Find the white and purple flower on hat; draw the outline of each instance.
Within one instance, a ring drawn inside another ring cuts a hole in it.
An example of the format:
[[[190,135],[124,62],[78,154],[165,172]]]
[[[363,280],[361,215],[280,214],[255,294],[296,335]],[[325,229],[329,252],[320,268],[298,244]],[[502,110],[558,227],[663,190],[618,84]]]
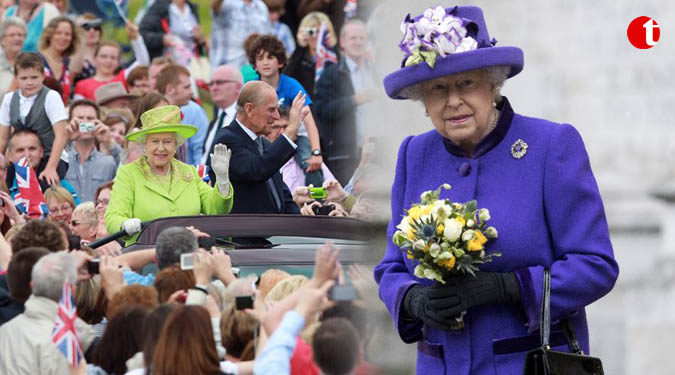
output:
[[[406,18],[402,23],[400,27],[401,31],[404,34],[403,38],[399,44],[399,48],[407,54],[405,55],[410,55],[417,51],[422,44],[417,36],[417,31],[415,23],[413,19],[412,20],[409,13]]]
[[[467,30],[462,19],[445,10],[441,5],[434,8],[429,8],[416,20],[411,18],[409,13],[401,25],[401,30],[404,36],[399,45],[406,56],[402,65],[406,66],[414,65],[424,61],[433,68],[437,55],[444,57],[449,54],[469,51],[478,48],[476,40],[467,34]]]

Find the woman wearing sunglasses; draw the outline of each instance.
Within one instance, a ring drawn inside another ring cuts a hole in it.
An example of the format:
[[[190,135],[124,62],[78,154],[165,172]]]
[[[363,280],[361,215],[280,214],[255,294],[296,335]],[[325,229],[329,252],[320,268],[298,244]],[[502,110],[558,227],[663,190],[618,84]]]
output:
[[[76,24],[82,29],[81,36],[81,45],[76,54],[71,60],[71,71],[74,76],[74,83],[91,77],[95,74],[96,70],[93,63],[94,53],[99,42],[101,41],[103,33],[102,28],[102,20],[98,18],[92,13],[85,13],[77,18]]]

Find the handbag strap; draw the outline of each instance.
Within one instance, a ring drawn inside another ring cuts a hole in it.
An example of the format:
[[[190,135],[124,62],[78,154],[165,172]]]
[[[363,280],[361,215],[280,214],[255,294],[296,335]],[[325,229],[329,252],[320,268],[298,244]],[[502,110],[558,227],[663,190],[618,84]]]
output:
[[[543,348],[550,349],[550,327],[551,323],[550,308],[550,288],[551,280],[550,269],[546,268],[544,271],[543,285],[542,303],[540,321],[540,340]],[[580,354],[584,354],[580,347],[571,319],[569,318],[563,320],[561,326],[570,348],[575,353]]]
[[[549,349],[550,347],[549,343],[550,333],[550,271],[547,267],[544,271],[543,286],[542,303],[540,319],[540,339],[542,347]]]

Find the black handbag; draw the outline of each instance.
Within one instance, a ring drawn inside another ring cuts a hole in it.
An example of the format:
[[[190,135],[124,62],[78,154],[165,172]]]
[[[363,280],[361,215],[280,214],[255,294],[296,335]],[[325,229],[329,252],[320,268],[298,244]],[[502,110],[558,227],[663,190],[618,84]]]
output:
[[[604,375],[602,363],[599,358],[585,355],[581,349],[571,321],[569,318],[561,322],[562,328],[572,353],[561,352],[551,350],[549,343],[550,327],[551,323],[550,319],[550,269],[545,269],[544,276],[540,325],[540,335],[541,347],[528,352],[526,358],[523,373],[525,375]]]

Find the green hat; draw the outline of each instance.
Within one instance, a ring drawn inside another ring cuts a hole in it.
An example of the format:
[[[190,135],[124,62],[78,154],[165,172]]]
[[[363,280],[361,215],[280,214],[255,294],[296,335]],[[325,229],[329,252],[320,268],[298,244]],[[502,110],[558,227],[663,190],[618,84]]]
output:
[[[141,114],[140,118],[142,125],[142,130],[126,135],[127,140],[135,142],[144,142],[145,137],[149,134],[170,132],[177,133],[180,144],[185,139],[189,138],[196,134],[198,129],[191,125],[181,124],[181,116],[180,107],[173,105],[168,105],[151,109]]]

